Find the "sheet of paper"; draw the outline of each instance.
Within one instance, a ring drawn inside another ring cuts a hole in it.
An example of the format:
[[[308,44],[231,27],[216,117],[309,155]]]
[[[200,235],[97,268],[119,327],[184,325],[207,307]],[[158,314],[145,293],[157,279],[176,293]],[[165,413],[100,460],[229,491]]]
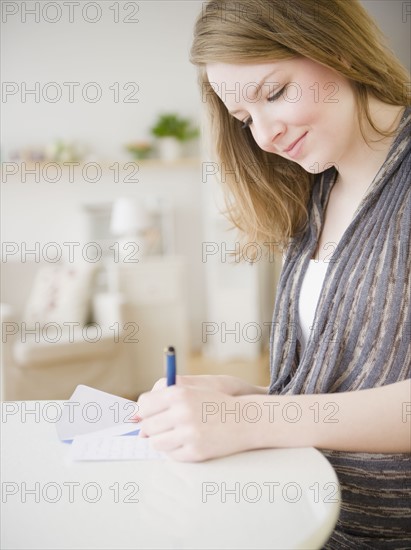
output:
[[[131,418],[136,413],[138,408],[135,402],[120,397],[83,385],[79,385],[74,392],[68,401],[63,402],[62,415],[56,427],[59,438],[64,441],[68,441],[73,440],[76,436],[109,430],[105,434],[116,435],[126,434],[138,430],[138,423],[132,421]]]
[[[70,451],[70,458],[74,461],[116,461],[127,460],[131,461],[140,460],[155,460],[166,459],[166,454],[154,451],[150,448],[148,439],[135,436],[108,436],[85,435],[74,438]]]

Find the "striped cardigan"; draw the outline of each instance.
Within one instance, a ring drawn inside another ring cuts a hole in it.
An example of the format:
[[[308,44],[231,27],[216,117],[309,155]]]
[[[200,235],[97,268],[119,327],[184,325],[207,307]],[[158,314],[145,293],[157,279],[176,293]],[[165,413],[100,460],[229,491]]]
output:
[[[410,240],[411,228],[411,107],[406,107],[402,117],[395,138],[385,161],[362,200],[348,228],[335,248],[327,270],[316,311],[313,328],[303,354],[299,341],[298,302],[302,281],[317,244],[323,221],[326,204],[337,174],[333,167],[319,175],[314,185],[309,205],[310,217],[307,228],[301,236],[292,240],[287,250],[279,282],[271,332],[271,373],[270,394],[308,394],[352,391],[380,386],[411,378]],[[411,456],[404,454],[384,454],[323,451],[338,475],[342,492],[342,508],[336,528],[325,549],[411,549]]]

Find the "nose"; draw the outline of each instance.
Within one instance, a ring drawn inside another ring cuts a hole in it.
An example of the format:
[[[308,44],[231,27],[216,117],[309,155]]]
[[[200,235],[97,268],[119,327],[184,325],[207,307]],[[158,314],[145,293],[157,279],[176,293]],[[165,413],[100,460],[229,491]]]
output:
[[[272,153],[277,153],[281,151],[277,144],[281,141],[281,137],[285,130],[285,125],[278,120],[274,121],[270,120],[266,117],[255,120],[253,117],[253,123],[252,127],[254,139],[259,147],[263,150]]]

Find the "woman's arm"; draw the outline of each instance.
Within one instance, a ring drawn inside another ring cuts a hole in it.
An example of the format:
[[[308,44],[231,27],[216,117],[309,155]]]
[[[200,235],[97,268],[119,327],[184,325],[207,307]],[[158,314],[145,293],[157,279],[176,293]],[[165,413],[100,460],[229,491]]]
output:
[[[268,394],[268,387],[252,385],[240,378],[234,376],[228,375],[177,375],[176,380],[178,386],[189,386],[212,390],[233,396],[261,394]],[[166,378],[161,378],[153,386],[152,391],[156,391],[167,387]]]
[[[377,388],[342,393],[282,396],[250,396],[246,398],[239,398],[243,407],[252,401],[258,404],[264,412],[261,421],[253,425],[248,422],[247,430],[251,448],[272,447],[296,447],[311,446],[316,448],[343,451],[384,453],[411,452],[411,379],[396,383]]]
[[[385,453],[407,452],[411,451],[411,380],[397,383],[378,388],[343,393],[283,396],[277,395],[260,395],[234,396],[203,388],[178,385],[143,394],[138,401],[142,435],[149,436],[155,449],[169,453],[173,459],[188,461],[198,461],[254,449],[284,447],[312,447],[341,451]]]

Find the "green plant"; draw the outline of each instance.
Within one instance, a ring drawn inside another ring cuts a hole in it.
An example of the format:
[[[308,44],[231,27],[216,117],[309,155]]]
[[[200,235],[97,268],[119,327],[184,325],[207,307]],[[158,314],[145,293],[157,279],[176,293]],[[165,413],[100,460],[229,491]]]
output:
[[[158,138],[167,137],[174,137],[178,140],[184,142],[193,139],[199,135],[199,130],[191,125],[191,120],[183,118],[176,114],[161,114],[159,117],[155,125],[151,129],[152,134]]]
[[[144,159],[148,158],[152,150],[152,146],[149,142],[141,141],[131,143],[125,146],[126,150],[134,156],[137,160]]]

